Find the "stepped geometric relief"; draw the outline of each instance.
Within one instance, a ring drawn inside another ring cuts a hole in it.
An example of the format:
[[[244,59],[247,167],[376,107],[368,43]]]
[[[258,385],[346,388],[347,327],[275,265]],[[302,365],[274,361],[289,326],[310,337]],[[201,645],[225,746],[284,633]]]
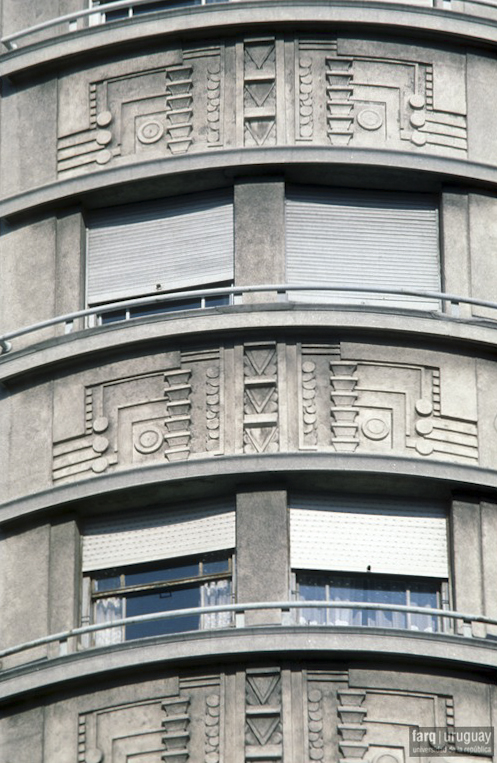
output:
[[[74,117],[65,107],[67,98],[62,95],[59,111],[58,173],[64,177],[71,177],[106,165],[130,161],[126,158],[133,154],[142,159],[179,155],[195,149],[220,146],[222,137],[221,122],[224,73],[223,50],[218,46],[206,45],[201,48],[188,46],[166,51],[153,59],[163,60],[162,64],[150,66],[143,62],[143,67],[88,83],[88,101],[86,113],[82,110],[79,127],[75,129]],[[64,80],[63,88],[70,87]]]
[[[474,462],[478,460],[478,440],[474,405],[470,403],[467,413],[451,404],[442,405],[444,390],[441,384],[441,369],[430,365],[385,361],[361,360],[351,356],[345,358],[338,347],[301,346],[301,402],[299,447],[340,452],[403,453],[410,455],[441,457],[447,460]],[[323,429],[322,424],[327,416],[330,423],[328,431]],[[326,411],[326,394],[331,404]],[[445,396],[450,398],[449,389],[445,388]],[[468,387],[469,400],[472,393]]]
[[[349,144],[353,136],[353,118],[354,110],[353,95],[354,91],[353,84],[353,59],[330,58],[326,58],[327,100],[327,111],[328,133],[331,144],[345,146]]]
[[[352,689],[341,689],[337,691],[338,703],[337,711],[339,719],[338,727],[339,735],[339,763],[348,763],[352,758],[355,762],[363,759],[368,750],[368,745],[365,740],[366,728],[364,724],[367,712],[363,705],[366,695],[364,691]]]
[[[282,715],[281,692],[281,675],[279,669],[248,669],[246,673],[245,737],[245,761],[259,761],[266,763],[271,760],[282,760],[283,753],[282,746]]]
[[[243,421],[244,431],[244,452],[253,453],[274,452],[278,450],[278,400],[277,349],[274,343],[252,345],[246,344],[244,350],[244,417]]]
[[[188,460],[193,447],[201,453],[211,450],[219,451],[222,428],[219,403],[220,381],[219,350],[207,353],[185,354],[185,364],[178,364],[170,368],[89,385],[85,390],[85,418],[82,432],[54,443],[53,452],[53,481],[73,480],[105,472],[112,468]],[[192,408],[196,397],[204,409],[196,405],[196,416],[193,422]],[[192,381],[196,383],[196,396],[192,396]],[[75,421],[74,430],[80,429]]]
[[[135,702],[106,707],[80,715],[78,727],[78,763],[122,763],[122,761],[141,760],[151,763],[161,763],[165,760],[171,763],[183,763],[187,758],[164,757],[165,751],[161,718],[163,713],[160,700],[147,700],[139,702]]]
[[[444,155],[463,156],[467,149],[466,86],[463,60],[454,53],[447,67],[443,61],[430,60],[427,51],[406,46],[407,59],[398,58],[398,49],[389,57],[389,43],[380,46],[360,40],[321,38],[314,41],[300,41],[296,55],[295,77],[297,128],[296,139],[341,146],[353,145],[375,148],[383,146],[404,151],[408,142],[412,150],[424,149]],[[304,110],[307,119],[312,115],[312,129],[303,117],[302,91],[312,91],[312,106],[306,103]],[[382,55],[377,47],[383,47],[386,55]]]
[[[262,40],[246,41],[244,45],[244,142],[246,146],[276,145],[276,48],[274,39],[264,39]]]
[[[356,419],[359,412],[355,405],[358,393],[354,391],[358,380],[356,375],[357,365],[350,362],[334,359],[330,360],[331,378],[331,415],[332,443],[337,452],[354,452],[359,445],[358,430]]]
[[[191,134],[193,129],[192,120],[193,116],[192,105],[193,107],[192,86],[192,66],[175,66],[166,68],[166,128],[168,149],[174,154],[186,153],[192,142]]]
[[[178,696],[166,699],[162,703],[162,709],[165,715],[162,721],[163,731],[162,741],[164,746],[164,751],[161,757],[162,763],[187,763],[189,756],[189,745],[190,735],[189,730],[190,718],[188,713],[190,702],[190,698]]]
[[[167,406],[167,415],[164,422],[166,430],[164,438],[166,445],[165,456],[168,461],[174,461],[187,459],[190,453],[189,445],[191,437],[190,427],[191,423],[191,403],[190,396],[192,387],[189,381],[191,374],[191,369],[178,369],[165,372],[166,387],[164,392]]]

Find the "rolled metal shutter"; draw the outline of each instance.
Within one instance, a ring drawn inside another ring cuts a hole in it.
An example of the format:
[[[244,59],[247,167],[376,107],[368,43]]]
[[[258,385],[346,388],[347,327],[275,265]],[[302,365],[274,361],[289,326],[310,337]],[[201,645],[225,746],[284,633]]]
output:
[[[433,577],[443,579],[448,579],[448,560],[446,514],[442,506],[410,501],[402,502],[390,499],[368,499],[363,501],[356,497],[338,496],[330,500],[295,496],[291,503],[290,520],[291,564],[293,569],[303,569],[364,572]]]
[[[231,192],[216,191],[168,199],[127,205],[93,212],[88,217],[87,244],[87,302],[92,304],[220,282],[233,280],[234,265],[233,252],[233,204]]]
[[[288,191],[286,201],[286,279],[289,284],[311,283],[353,287],[357,286],[440,291],[441,284],[440,271],[438,211],[435,197],[417,194],[311,188],[293,188]],[[400,296],[362,294],[358,292],[292,292],[290,299],[305,301],[347,304],[353,303],[407,307],[429,310],[439,309],[439,301],[435,299]]]
[[[142,511],[126,516],[109,516],[102,518],[91,518],[84,524],[82,538],[82,566],[84,572],[191,555],[235,548],[235,512],[232,503],[217,503],[205,504],[201,507],[187,510],[164,511],[158,510]]]

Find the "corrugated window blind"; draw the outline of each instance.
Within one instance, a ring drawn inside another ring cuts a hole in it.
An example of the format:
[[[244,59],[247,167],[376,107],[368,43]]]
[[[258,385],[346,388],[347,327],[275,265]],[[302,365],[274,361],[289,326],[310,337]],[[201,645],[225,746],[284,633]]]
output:
[[[235,513],[233,503],[216,503],[204,504],[198,508],[164,511],[159,509],[137,512],[132,515],[91,518],[84,524],[82,540],[82,555],[84,572],[198,554],[235,548]]]
[[[215,191],[205,193],[127,205],[93,212],[88,217],[87,246],[87,302],[93,304],[214,283],[233,280],[234,265],[233,250],[233,201],[231,192]]]
[[[291,503],[290,517],[291,564],[293,569],[364,572],[369,570],[373,573],[448,578],[448,560],[446,514],[441,505],[427,505],[423,502],[403,501],[388,499],[372,499],[362,500],[356,497],[338,496],[331,499],[320,497],[313,499],[295,496]]]
[[[441,286],[440,268],[438,208],[435,197],[418,194],[312,188],[289,188],[286,201],[286,279],[289,284],[307,283],[326,284],[352,287],[356,286],[439,291]],[[303,301],[397,306],[429,310],[440,309],[437,299],[366,294],[358,292],[293,292],[290,298]]]

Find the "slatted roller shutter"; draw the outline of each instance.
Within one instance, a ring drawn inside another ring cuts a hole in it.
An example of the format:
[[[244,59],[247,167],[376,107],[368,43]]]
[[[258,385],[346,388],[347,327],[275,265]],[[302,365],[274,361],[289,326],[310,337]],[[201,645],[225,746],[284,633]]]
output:
[[[434,197],[406,193],[298,188],[288,190],[286,202],[286,279],[289,284],[309,283],[351,286],[362,285],[369,288],[416,289],[440,292],[440,268],[438,211]],[[356,292],[293,292],[290,298],[302,301],[385,305],[430,310],[439,309],[439,301],[429,298],[375,295]]]
[[[213,283],[233,280],[233,209],[232,194],[221,190],[169,199],[128,205],[93,212],[88,219],[87,251],[88,255],[87,282],[87,299],[89,304],[93,304]]]
[[[117,517],[93,518],[87,521],[83,530],[82,547],[83,571],[100,570],[127,565],[180,557],[235,548],[235,512],[232,504],[214,504],[204,505],[200,508],[191,510],[163,511],[158,510],[140,511],[133,515]]]
[[[291,564],[293,569],[305,569],[337,571],[371,572],[388,574],[433,577],[443,579],[448,579],[448,561],[446,515],[443,507],[410,501],[403,503],[390,499],[361,501],[351,497],[337,497],[332,500],[320,499],[312,500],[296,496],[290,510],[291,546]]]

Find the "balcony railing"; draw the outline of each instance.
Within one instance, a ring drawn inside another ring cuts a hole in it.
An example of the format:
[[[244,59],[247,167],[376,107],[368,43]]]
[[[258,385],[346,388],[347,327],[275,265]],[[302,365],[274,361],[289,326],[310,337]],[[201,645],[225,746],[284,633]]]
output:
[[[324,284],[298,283],[300,284],[268,284],[248,286],[234,286],[177,292],[115,302],[91,307],[52,318],[18,329],[0,335],[0,355],[8,353],[13,349],[12,341],[22,336],[35,334],[43,330],[57,326],[64,326],[63,334],[73,333],[75,321],[86,321],[86,329],[102,323],[102,315],[108,324],[126,320],[126,316],[131,317],[131,308],[150,306],[150,313],[158,313],[152,309],[160,303],[161,311],[168,315],[167,304],[171,303],[171,309],[176,313],[178,308],[174,306],[178,301],[199,300],[199,308],[209,308],[209,300],[216,297],[227,297],[229,304],[239,305],[243,304],[243,295],[260,293],[263,297],[262,301],[266,306],[271,300],[271,294],[275,295],[274,301],[280,303],[289,301],[292,294],[296,292],[308,292],[329,293],[331,297],[316,301],[308,302],[300,297],[297,304],[306,305],[314,305],[318,308],[324,304],[329,308],[338,307],[374,307],[389,308],[388,301],[382,302],[386,297],[396,297],[400,299],[414,298],[407,303],[410,307],[403,306],[401,311],[421,309],[425,314],[455,317],[460,318],[459,305],[466,305],[495,310],[495,318],[491,319],[497,321],[497,302],[483,300],[440,292],[412,289],[370,288],[359,285],[349,286],[339,286]],[[476,322],[481,318],[465,315],[464,320]],[[439,306],[433,310],[426,310],[427,302]],[[342,296],[353,293],[353,297],[347,303]],[[333,302],[333,295],[341,295],[340,302]],[[123,317],[111,318],[113,313],[117,314],[122,313]],[[359,295],[365,295],[362,304]],[[93,317],[91,324],[87,320]]]
[[[298,628],[312,627],[337,629],[352,628],[366,631],[372,627],[390,631],[414,633],[424,635],[426,634],[412,628],[401,629],[383,626],[310,625],[300,622],[294,611],[310,609],[322,611],[332,609],[342,610],[347,609],[359,611],[370,610],[386,613],[399,613],[434,618],[440,625],[435,629],[427,632],[433,637],[471,638],[480,641],[486,637],[474,627],[487,625],[497,627],[497,620],[486,616],[463,613],[451,610],[368,602],[334,601],[300,601],[262,602],[187,608],[171,611],[157,612],[83,626],[39,638],[1,650],[0,659],[20,654],[31,649],[56,644],[58,648],[51,650],[50,658],[63,656],[72,651],[83,649],[81,638],[94,633],[152,621],[163,621],[191,616],[212,615],[219,613],[231,613],[235,616],[229,629],[246,628],[246,614],[255,611],[279,610],[280,614],[279,623],[275,623],[273,617],[268,625],[294,626]],[[68,643],[74,639],[74,646],[70,649]],[[84,651],[93,649],[85,643]],[[264,627],[263,623],[259,623],[251,627]],[[198,629],[189,633],[198,633]]]
[[[104,3],[72,13],[52,18],[40,23],[4,36],[0,41],[9,52],[20,46],[28,45],[32,37],[49,31],[48,38],[60,34],[75,33],[84,28],[99,25],[154,12],[163,12],[189,6],[204,6],[214,3],[243,2],[243,0],[171,0],[167,2],[161,0],[115,0],[112,2]],[[493,0],[380,0],[378,2],[429,8],[437,8],[447,11],[452,11],[482,18],[497,19],[497,2]],[[124,11],[122,16],[118,11]],[[156,3],[157,9],[153,8]]]

